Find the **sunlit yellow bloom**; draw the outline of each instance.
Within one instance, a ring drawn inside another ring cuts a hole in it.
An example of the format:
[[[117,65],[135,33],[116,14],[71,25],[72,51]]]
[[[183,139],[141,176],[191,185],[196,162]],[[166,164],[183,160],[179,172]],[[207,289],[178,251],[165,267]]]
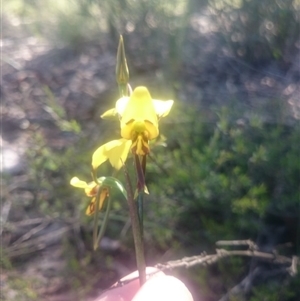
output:
[[[94,153],[92,157],[92,166],[94,170],[98,167],[103,163],[108,160],[115,169],[119,170],[122,166],[123,164],[126,160],[130,149],[131,143],[131,142],[125,139],[121,139],[117,140],[114,140],[107,143],[99,147]]]
[[[95,210],[96,200],[96,196],[101,184],[101,180],[98,185],[95,181],[88,183],[84,181],[83,181],[76,177],[73,177],[70,182],[72,186],[84,189],[87,196],[92,198],[86,210],[86,215],[90,215],[94,214]],[[104,204],[105,199],[108,197],[108,189],[103,187],[100,196],[99,206],[99,210],[101,210]]]
[[[173,104],[173,100],[164,101],[152,99],[147,87],[139,86],[133,92],[130,97],[123,97],[118,100],[115,108],[104,113],[101,117],[104,118],[108,118],[112,116],[118,116],[120,120],[121,132],[121,136],[124,138],[132,141],[132,152],[138,155],[145,155],[149,153],[149,148],[148,141],[157,138],[159,134],[159,130],[158,123],[159,119],[168,115]]]

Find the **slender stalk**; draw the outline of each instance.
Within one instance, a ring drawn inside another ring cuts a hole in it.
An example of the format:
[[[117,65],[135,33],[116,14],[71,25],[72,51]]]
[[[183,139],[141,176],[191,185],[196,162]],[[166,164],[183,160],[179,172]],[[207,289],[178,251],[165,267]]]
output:
[[[142,204],[143,200],[142,195],[139,188],[138,189],[139,192],[138,197],[138,202],[135,201],[135,195],[134,195],[130,179],[125,164],[124,166],[125,176],[127,184],[127,200],[128,202],[134,240],[136,256],[137,267],[139,274],[140,285],[142,286],[146,280],[146,266],[144,253],[144,249],[142,227],[142,212],[143,208]],[[129,84],[129,72],[126,59],[123,37],[120,34],[120,36],[117,54],[116,75],[116,80],[119,87],[120,97],[128,96],[132,93],[131,88]],[[144,190],[145,183],[143,173],[138,174],[138,183],[142,182],[142,186]]]
[[[141,167],[142,173],[143,189],[139,191],[138,198],[137,197],[138,211],[139,216],[141,231],[142,237],[143,239],[143,199],[145,191],[146,186],[145,183],[146,162],[146,157],[145,155],[141,157],[136,158],[138,159],[140,164],[140,169]]]
[[[133,236],[134,240],[136,255],[137,268],[139,273],[140,286],[142,286],[146,281],[146,266],[144,252],[143,236],[142,234],[140,220],[138,212],[137,203],[134,199],[134,195],[130,179],[127,171],[125,167],[124,168],[125,172],[125,176],[127,184],[127,193],[128,197],[127,199],[129,207],[129,211],[132,225]]]
[[[145,156],[141,157],[137,155],[134,155],[134,161],[136,169],[137,181],[137,190],[135,193],[134,198],[137,198],[139,193],[144,191],[145,189],[145,162]]]
[[[103,237],[106,230],[109,218],[109,216],[111,208],[111,204],[112,202],[110,197],[108,197],[106,212],[103,220],[101,226],[100,230],[98,235],[95,235],[96,239],[96,242],[94,239],[94,250],[96,250],[97,249],[102,238]]]
[[[98,246],[97,244],[98,228],[98,223],[99,207],[101,191],[101,188],[99,188],[97,192],[95,204],[96,207],[95,208],[94,218],[93,233],[93,246],[94,250],[96,250]]]
[[[143,200],[144,192],[142,191],[140,192],[139,192],[137,200],[138,214],[141,231],[142,238],[143,240]]]

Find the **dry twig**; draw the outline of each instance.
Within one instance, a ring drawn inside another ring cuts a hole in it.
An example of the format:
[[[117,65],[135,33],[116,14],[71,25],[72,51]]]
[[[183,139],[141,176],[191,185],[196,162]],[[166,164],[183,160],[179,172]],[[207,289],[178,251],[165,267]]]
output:
[[[254,257],[258,258],[262,260],[271,262],[275,264],[287,265],[289,266],[288,270],[291,275],[295,275],[297,272],[297,268],[300,264],[297,255],[292,258],[273,253],[262,252],[258,250],[258,246],[251,240],[242,240],[240,241],[237,240],[233,241],[219,241],[215,244],[220,245],[248,246],[248,250],[236,250],[216,249],[216,254],[207,255],[205,252],[197,256],[185,257],[179,260],[171,261],[154,266],[160,270],[166,270],[180,267],[184,267],[188,268],[196,265],[200,265],[204,266],[212,264],[225,257],[238,256]]]

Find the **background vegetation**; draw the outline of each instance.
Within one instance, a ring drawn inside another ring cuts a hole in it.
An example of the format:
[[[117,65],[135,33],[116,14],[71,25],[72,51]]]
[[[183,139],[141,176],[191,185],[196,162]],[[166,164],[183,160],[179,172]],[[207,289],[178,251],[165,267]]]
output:
[[[67,293],[65,300],[74,294],[82,299],[113,283],[120,275],[134,268],[133,247],[126,204],[115,200],[106,239],[98,252],[92,252],[91,236],[92,220],[84,215],[87,202],[82,191],[69,187],[69,180],[74,176],[90,180],[90,156],[98,145],[111,139],[111,129],[119,130],[115,122],[104,128],[98,116],[114,102],[118,94],[114,78],[114,61],[119,33],[123,33],[133,87],[142,84],[148,86],[154,98],[175,99],[175,107],[169,119],[162,123],[160,140],[154,143],[147,169],[147,179],[150,195],[145,202],[145,230],[147,261],[152,264],[203,252],[214,252],[216,240],[253,239],[263,251],[277,251],[287,256],[300,255],[300,148],[299,59],[299,18],[300,2],[296,0],[247,0],[126,1],[66,0],[56,1],[15,0],[4,3],[4,23],[3,84],[4,112],[3,139],[12,145],[18,141],[22,150],[22,167],[17,171],[3,170],[2,232],[3,298],[9,300],[37,300],[41,297]],[[210,267],[173,271],[192,289],[196,300],[218,300],[250,273],[254,266],[262,267],[261,277],[252,283],[250,289],[226,300],[299,300],[300,275],[292,278],[283,273],[266,277],[273,267],[250,259],[235,258],[222,261]],[[45,45],[46,50],[41,54],[31,49],[31,59],[26,58],[30,36],[36,45]],[[54,290],[50,292],[44,289],[49,278]],[[49,265],[54,267],[52,259],[61,267],[49,271]],[[107,164],[102,170],[104,174],[112,172]],[[9,46],[16,43],[19,52]],[[43,262],[45,268],[35,268]],[[59,254],[53,259],[50,254]]]

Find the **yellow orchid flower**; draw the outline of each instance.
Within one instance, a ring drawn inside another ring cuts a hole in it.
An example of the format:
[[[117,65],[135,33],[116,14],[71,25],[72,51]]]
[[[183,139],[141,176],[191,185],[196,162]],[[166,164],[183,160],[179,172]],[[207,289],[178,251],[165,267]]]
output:
[[[132,148],[133,153],[143,156],[149,153],[149,148],[148,141],[156,138],[159,134],[159,130],[158,123],[159,119],[168,115],[173,105],[173,100],[164,101],[152,99],[147,87],[139,86],[133,92],[130,97],[123,97],[118,100],[115,108],[107,111],[100,117],[104,118],[108,118],[112,116],[118,116],[120,120],[121,132],[121,136],[125,139],[132,141]]]
[[[88,215],[89,216],[95,214],[96,197],[99,187],[100,189],[101,182],[100,180],[98,185],[95,181],[88,183],[79,179],[78,177],[73,177],[70,182],[72,186],[84,189],[87,196],[92,198],[86,210],[86,215]],[[104,204],[105,199],[108,197],[109,193],[107,188],[103,188],[100,195],[99,210],[99,212],[102,208]]]

